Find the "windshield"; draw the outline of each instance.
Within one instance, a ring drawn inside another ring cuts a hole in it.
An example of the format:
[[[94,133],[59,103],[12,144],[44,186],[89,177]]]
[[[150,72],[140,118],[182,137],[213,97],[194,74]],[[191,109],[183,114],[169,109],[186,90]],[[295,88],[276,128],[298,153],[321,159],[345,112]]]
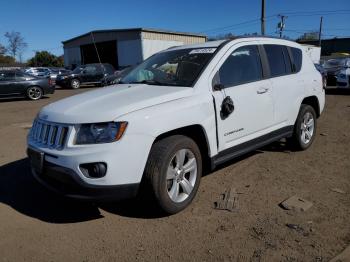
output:
[[[72,72],[73,74],[77,74],[82,73],[80,72],[84,69],[82,67],[79,67],[75,68]]]
[[[324,67],[327,68],[337,67],[342,66],[344,65],[345,61],[344,59],[333,59],[329,60],[324,63]]]
[[[170,50],[156,54],[143,62],[124,77],[121,81],[121,83],[143,83],[152,85],[185,86],[191,87],[192,86],[204,67],[209,61],[216,49],[217,48],[206,48],[194,49],[190,49]]]

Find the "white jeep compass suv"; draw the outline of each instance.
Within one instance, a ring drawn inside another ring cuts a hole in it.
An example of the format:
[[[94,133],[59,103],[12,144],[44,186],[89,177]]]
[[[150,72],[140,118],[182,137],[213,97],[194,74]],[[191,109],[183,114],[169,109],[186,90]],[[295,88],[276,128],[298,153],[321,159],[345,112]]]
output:
[[[324,108],[325,98],[321,76],[299,44],[289,41],[271,38],[253,37],[210,42],[171,48],[154,55],[136,67],[122,79],[121,84],[76,95],[45,106],[36,117],[28,137],[28,152],[34,177],[45,186],[68,197],[92,200],[114,200],[133,197],[138,193],[141,182],[145,181],[160,207],[168,213],[176,213],[188,206],[196,195],[204,166],[211,167],[280,139],[287,138],[299,149],[305,150],[312,144],[316,133],[316,121]]]

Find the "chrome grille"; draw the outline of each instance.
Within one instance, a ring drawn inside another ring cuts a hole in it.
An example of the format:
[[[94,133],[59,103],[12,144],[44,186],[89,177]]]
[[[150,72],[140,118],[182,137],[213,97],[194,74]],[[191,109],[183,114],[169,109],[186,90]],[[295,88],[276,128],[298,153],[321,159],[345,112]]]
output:
[[[46,146],[50,148],[58,149],[62,149],[66,143],[68,135],[69,126],[61,124],[44,121],[36,119],[33,124],[29,134],[30,139],[35,143],[39,144],[42,146]]]

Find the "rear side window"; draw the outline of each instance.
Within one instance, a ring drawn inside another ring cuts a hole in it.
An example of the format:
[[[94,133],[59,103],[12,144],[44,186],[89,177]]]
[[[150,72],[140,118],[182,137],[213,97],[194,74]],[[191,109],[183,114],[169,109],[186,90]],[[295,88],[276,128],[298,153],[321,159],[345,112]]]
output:
[[[293,62],[294,72],[299,72],[301,70],[302,64],[302,51],[300,49],[291,47],[290,48],[293,59]]]
[[[227,59],[224,63],[219,70],[220,84],[224,85],[224,87],[228,87],[246,83],[254,81],[262,80],[262,69],[260,57],[258,47],[254,45],[241,47],[235,50]]]
[[[8,72],[4,71],[6,72],[0,72],[0,81],[8,81],[15,80],[15,72]]]
[[[290,62],[288,55],[286,52],[287,51],[284,46],[280,45],[264,45],[264,47],[269,65],[270,69],[270,75],[271,77],[275,77],[284,75],[289,74],[291,73]],[[289,64],[289,69],[288,67]]]

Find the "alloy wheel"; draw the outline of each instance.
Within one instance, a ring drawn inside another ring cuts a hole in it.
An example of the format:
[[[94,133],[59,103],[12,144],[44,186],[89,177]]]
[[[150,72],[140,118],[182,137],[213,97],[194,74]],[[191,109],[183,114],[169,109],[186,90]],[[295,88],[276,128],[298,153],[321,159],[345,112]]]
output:
[[[313,116],[310,112],[306,112],[301,123],[301,139],[304,144],[308,144],[311,141],[314,134],[314,129],[315,125]]]
[[[41,98],[42,94],[42,90],[38,87],[31,87],[30,89],[29,87],[27,94],[28,92],[28,97],[32,100],[37,100]]]
[[[197,161],[194,154],[191,150],[187,149],[181,149],[175,154],[169,164],[167,172],[167,191],[171,200],[174,202],[178,203],[182,202],[188,198],[193,190],[196,182],[198,169],[197,166]]]

